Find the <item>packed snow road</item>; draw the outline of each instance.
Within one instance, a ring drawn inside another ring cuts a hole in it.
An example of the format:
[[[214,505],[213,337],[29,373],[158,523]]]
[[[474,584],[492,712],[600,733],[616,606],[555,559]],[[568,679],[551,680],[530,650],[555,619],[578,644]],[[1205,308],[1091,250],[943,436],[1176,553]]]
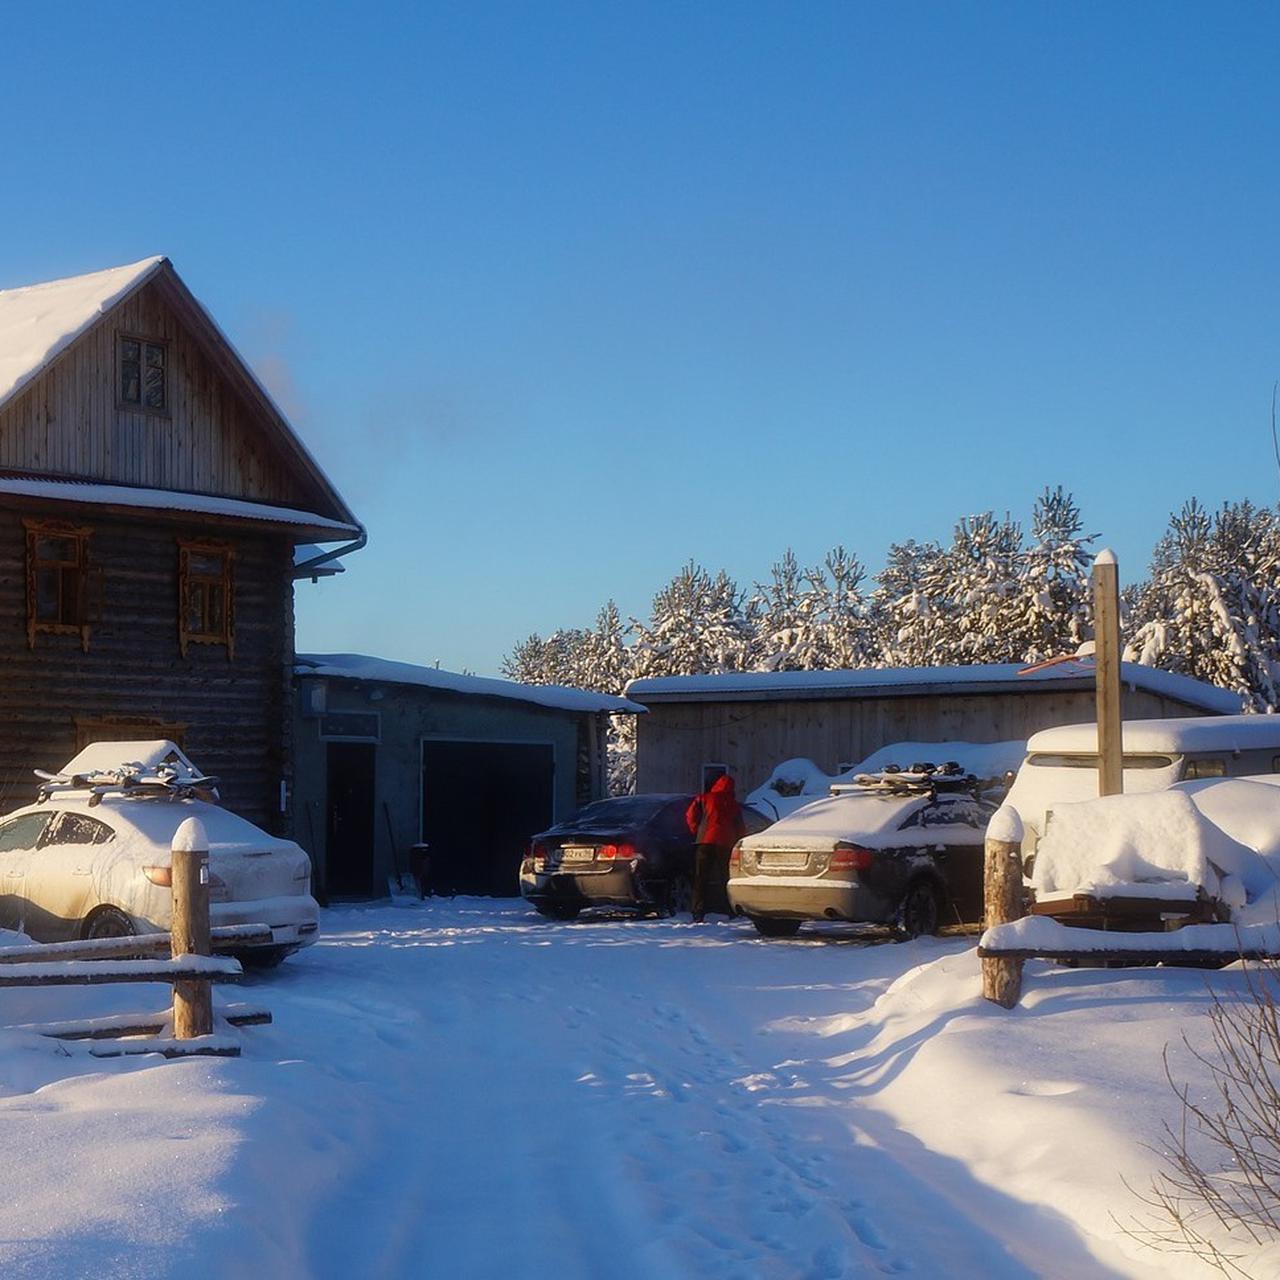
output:
[[[935,1154],[859,1099],[854,1042],[826,1043],[822,1020],[867,1009],[904,970],[971,945],[960,940],[877,946],[846,937],[763,943],[747,925],[611,919],[545,923],[519,902],[461,900],[325,911],[322,942],[234,994],[269,1005],[275,1025],[244,1031],[245,1057],[231,1061],[77,1063],[42,1090],[42,1065],[12,1070],[0,1108],[8,1134],[0,1270],[7,1276],[126,1276],[433,1277],[783,1278],[876,1276],[1091,1277],[1146,1274],[1112,1256],[1051,1210],[1017,1202],[975,1179],[962,1162]],[[882,1081],[902,1065],[882,1058],[865,1064]]]

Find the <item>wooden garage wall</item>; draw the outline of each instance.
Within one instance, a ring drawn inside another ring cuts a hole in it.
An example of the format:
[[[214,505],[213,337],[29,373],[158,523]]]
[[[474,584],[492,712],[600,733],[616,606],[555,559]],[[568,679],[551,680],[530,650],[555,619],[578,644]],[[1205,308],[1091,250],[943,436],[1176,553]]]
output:
[[[74,343],[41,377],[0,412],[0,469],[84,477],[115,483],[213,494],[327,511],[329,505],[289,463],[264,430],[260,415],[250,409],[165,301],[161,284],[152,280]],[[118,408],[117,339],[122,334],[166,340],[170,413],[164,416]]]
[[[285,537],[217,532],[216,537],[235,546],[235,654],[230,661],[223,648],[193,644],[183,659],[178,642],[178,538],[214,536],[208,526],[134,522],[88,516],[75,522],[90,527],[89,564],[103,571],[102,619],[92,625],[89,652],[83,653],[78,635],[37,634],[34,649],[28,646],[24,513],[0,511],[0,813],[34,799],[33,768],[57,769],[77,748],[77,720],[126,718],[185,726],[184,746],[199,768],[223,778],[222,796],[229,807],[271,830],[280,829],[279,786],[289,760],[293,628],[291,546]],[[121,737],[157,737],[142,725]],[[67,518],[64,509],[40,512],[40,516]]]
[[[637,723],[637,790],[644,792],[683,791],[699,787],[703,763],[727,763],[743,789],[762,784],[776,764],[793,757],[807,757],[831,773],[842,762],[857,762],[882,746],[895,741],[959,741],[990,742],[1025,738],[1042,728],[1092,720],[1096,709],[1092,690],[1025,693],[735,702],[653,703]],[[1182,703],[1126,687],[1123,706],[1126,718],[1159,718],[1206,714]]]

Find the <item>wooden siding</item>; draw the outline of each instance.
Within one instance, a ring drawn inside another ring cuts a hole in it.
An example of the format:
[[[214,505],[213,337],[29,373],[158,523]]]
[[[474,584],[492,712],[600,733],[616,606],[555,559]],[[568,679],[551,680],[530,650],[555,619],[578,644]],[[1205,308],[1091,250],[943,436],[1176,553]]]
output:
[[[637,789],[643,793],[698,789],[703,763],[727,764],[744,790],[761,784],[777,764],[794,757],[807,757],[831,773],[841,763],[855,763],[883,745],[897,741],[957,741],[990,742],[1025,738],[1042,728],[1093,720],[1095,707],[1093,691],[783,701],[654,703],[637,723]],[[1161,718],[1206,714],[1181,703],[1127,687],[1122,697],[1125,718]]]
[[[43,375],[0,412],[0,469],[89,478],[104,482],[256,500],[326,513],[331,505],[266,434],[260,416],[241,398],[166,300],[162,282],[152,281],[110,312],[74,344]],[[118,408],[117,340],[121,334],[161,339],[166,342],[169,416]]]
[[[291,547],[286,537],[218,532],[235,550],[235,657],[229,661],[223,648],[192,644],[187,658],[180,656],[178,636],[178,539],[208,534],[200,525],[165,521],[135,522],[81,515],[76,522],[90,526],[89,561],[103,572],[101,617],[92,621],[88,653],[83,653],[79,636],[38,634],[34,649],[28,647],[24,532],[19,512],[0,511],[0,813],[34,799],[33,768],[59,768],[77,749],[77,720],[129,717],[185,725],[184,746],[199,767],[223,779],[222,796],[228,807],[271,830],[280,829],[279,784],[287,775],[291,728],[291,667],[293,652]]]

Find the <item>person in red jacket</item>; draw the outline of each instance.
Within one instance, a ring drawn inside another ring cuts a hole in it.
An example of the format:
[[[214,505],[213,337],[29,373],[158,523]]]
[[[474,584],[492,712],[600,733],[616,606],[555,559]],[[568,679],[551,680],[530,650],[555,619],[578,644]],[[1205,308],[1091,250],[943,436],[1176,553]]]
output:
[[[710,899],[714,899],[715,909],[728,913],[727,886],[730,854],[733,846],[745,832],[741,808],[736,798],[734,782],[726,773],[716,778],[708,790],[695,797],[686,811],[686,823],[696,839],[696,856],[692,911],[694,922],[704,920]]]

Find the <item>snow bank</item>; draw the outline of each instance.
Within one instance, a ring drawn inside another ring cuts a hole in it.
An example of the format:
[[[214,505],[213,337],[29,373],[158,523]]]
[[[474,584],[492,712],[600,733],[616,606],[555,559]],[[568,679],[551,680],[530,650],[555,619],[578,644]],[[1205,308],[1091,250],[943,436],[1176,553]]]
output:
[[[1134,934],[1069,926],[1045,916],[1028,916],[1015,921],[991,927],[981,936],[980,945],[985,948],[1035,951],[1048,955],[1071,951],[1104,952],[1123,949],[1130,944],[1134,950],[1166,952],[1173,958],[1180,953],[1203,951],[1238,957],[1242,953],[1280,954],[1280,924],[1241,926],[1222,924],[1188,926],[1165,933],[1146,932]]]
[[[1131,885],[1166,884],[1199,886],[1211,897],[1220,897],[1224,875],[1231,875],[1251,884],[1266,874],[1256,853],[1232,838],[1203,815],[1188,795],[1177,790],[1138,795],[1121,795],[1057,807],[1037,849],[1032,880],[1037,895],[1088,893],[1096,896],[1123,895]]]

